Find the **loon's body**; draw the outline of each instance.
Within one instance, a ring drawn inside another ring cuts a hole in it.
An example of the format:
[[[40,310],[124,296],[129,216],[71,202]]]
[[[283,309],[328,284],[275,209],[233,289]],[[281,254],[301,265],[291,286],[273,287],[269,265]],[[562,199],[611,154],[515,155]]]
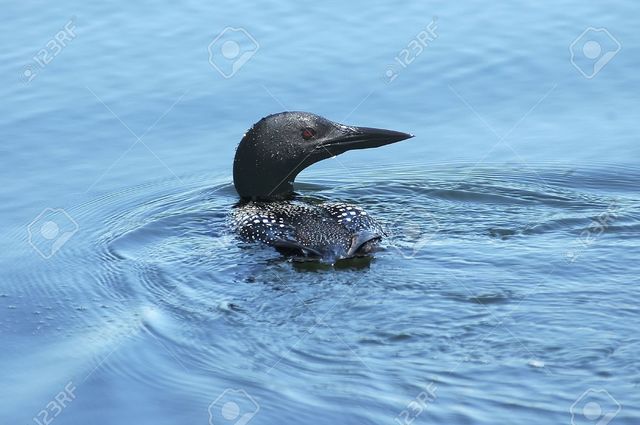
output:
[[[384,234],[381,228],[363,209],[353,205],[341,203],[329,203],[312,204],[298,201],[279,201],[275,202],[251,202],[241,206],[234,211],[233,223],[236,230],[243,239],[249,241],[261,241],[273,246],[282,253],[331,260],[362,256],[371,253]]]
[[[301,112],[285,112],[264,117],[246,133],[237,149],[234,164],[234,185],[242,200],[232,213],[232,226],[241,239],[248,241],[259,241],[275,247],[280,252],[298,257],[327,259],[332,261],[370,254],[384,234],[381,228],[361,207],[337,202],[310,203],[296,198],[293,192],[293,183],[298,173],[308,166],[323,159],[338,155],[348,150],[382,146],[412,137],[410,134],[386,130],[361,127],[353,127],[335,123],[313,114]]]

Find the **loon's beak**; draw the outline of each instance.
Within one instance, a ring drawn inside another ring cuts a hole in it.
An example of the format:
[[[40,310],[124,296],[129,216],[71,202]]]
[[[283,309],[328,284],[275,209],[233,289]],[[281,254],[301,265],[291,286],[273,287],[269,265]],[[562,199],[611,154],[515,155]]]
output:
[[[363,127],[342,127],[337,135],[320,142],[316,149],[327,149],[331,154],[336,155],[350,150],[372,148],[379,147],[414,137],[412,134],[401,132],[383,129]]]

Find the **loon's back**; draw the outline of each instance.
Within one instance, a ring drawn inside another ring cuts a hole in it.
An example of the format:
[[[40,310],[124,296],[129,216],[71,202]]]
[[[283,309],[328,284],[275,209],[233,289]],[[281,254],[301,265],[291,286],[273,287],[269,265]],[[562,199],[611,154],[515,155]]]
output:
[[[234,209],[232,217],[232,226],[241,238],[247,241],[260,241],[275,247],[281,252],[302,257],[321,258],[327,260],[335,260],[367,255],[374,249],[382,237],[383,233],[382,229],[362,208],[345,203],[329,202],[314,204],[298,201],[277,201],[275,202],[250,202],[240,205]]]

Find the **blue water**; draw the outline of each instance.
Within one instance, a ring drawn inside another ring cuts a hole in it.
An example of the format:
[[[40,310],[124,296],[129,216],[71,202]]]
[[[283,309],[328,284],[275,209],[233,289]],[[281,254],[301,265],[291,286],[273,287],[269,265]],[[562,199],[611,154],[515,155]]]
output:
[[[338,2],[297,2],[269,4],[185,2],[176,5],[153,1],[108,3],[27,1],[3,3],[0,60],[0,178],[0,268],[0,423],[5,424],[300,424],[514,424],[634,424],[640,422],[640,359],[638,261],[640,257],[640,146],[638,142],[640,43],[636,22],[640,5],[630,0],[611,3],[564,1],[542,4]],[[371,260],[339,267],[294,264],[270,249],[240,243],[227,230],[226,217],[237,198],[230,179],[234,149],[245,130],[261,116],[287,109],[311,111],[340,122],[412,132],[416,138],[380,149],[352,152],[313,166],[299,176],[297,190],[303,196],[360,204],[389,230],[383,249]]]

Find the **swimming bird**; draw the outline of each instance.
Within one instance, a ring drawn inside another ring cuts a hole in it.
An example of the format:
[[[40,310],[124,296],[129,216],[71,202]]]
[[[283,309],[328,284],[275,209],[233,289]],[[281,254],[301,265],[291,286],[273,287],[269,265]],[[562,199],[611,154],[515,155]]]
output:
[[[234,187],[242,199],[231,214],[231,225],[240,238],[246,241],[259,241],[275,247],[280,252],[298,259],[317,259],[333,262],[342,259],[369,255],[384,235],[382,227],[359,206],[338,202],[309,203],[296,197],[293,185],[296,176],[307,167],[319,161],[339,155],[350,150],[380,147],[413,137],[411,134],[383,129],[342,125],[315,114],[304,112],[281,112],[263,118],[252,126],[245,134],[236,150],[233,168]]]

